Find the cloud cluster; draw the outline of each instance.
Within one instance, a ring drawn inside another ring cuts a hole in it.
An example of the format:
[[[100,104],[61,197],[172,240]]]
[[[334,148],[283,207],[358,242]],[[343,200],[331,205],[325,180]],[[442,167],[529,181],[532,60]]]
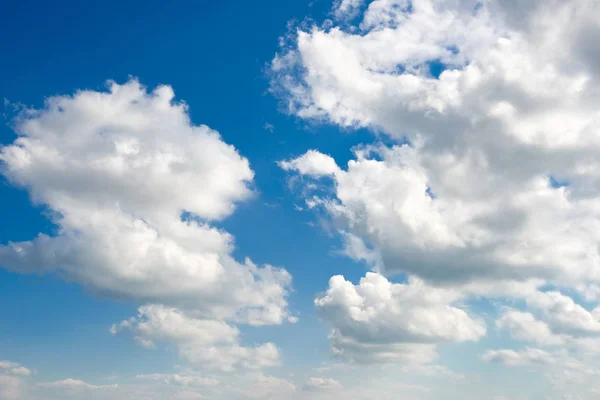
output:
[[[590,0],[541,2],[535,1],[376,0],[369,3],[357,24],[333,23],[295,30],[271,63],[271,91],[278,96],[289,113],[308,120],[334,124],[344,129],[367,128],[386,140],[353,148],[354,158],[344,166],[316,149],[280,163],[281,168],[304,177],[306,206],[326,217],[343,241],[346,254],[386,275],[406,274],[431,286],[459,292],[464,301],[477,297],[522,300],[528,309],[506,312],[497,322],[498,329],[508,330],[515,339],[549,346],[578,345],[592,349],[598,332],[598,308],[581,306],[575,299],[582,298],[595,304],[600,294],[600,165],[597,155],[600,150],[600,93],[594,83],[600,72],[599,54],[593,43],[599,37],[600,3]],[[353,347],[390,342],[384,350],[392,353],[391,331],[405,346],[421,330],[437,340],[481,337],[485,330],[457,330],[458,324],[448,323],[438,330],[434,324],[411,322],[403,307],[389,308],[393,302],[379,300],[372,306],[346,282],[344,311],[325,316],[337,333],[331,340],[350,339]],[[524,351],[506,350],[487,354],[485,358],[513,364],[549,360],[546,350],[529,349]],[[449,302],[434,309],[437,321],[461,321],[461,326],[475,326]],[[330,183],[331,191],[310,193],[312,179]]]
[[[277,347],[272,343],[266,343],[253,349],[239,345],[240,333],[237,327],[220,320],[216,320],[192,318],[180,310],[157,305],[150,305],[139,308],[138,316],[114,325],[111,329],[111,333],[115,334],[125,331],[131,331],[136,341],[145,347],[151,348],[155,346],[157,342],[165,342],[174,343],[178,346],[181,357],[200,368],[224,371],[232,371],[239,368],[256,368],[279,365],[279,353]]]
[[[197,126],[190,121],[185,103],[174,101],[174,91],[168,86],[159,86],[150,93],[135,79],[124,84],[110,83],[107,92],[80,91],[71,96],[49,97],[41,110],[23,110],[13,123],[18,136],[14,143],[0,148],[0,171],[9,182],[28,191],[33,201],[46,207],[57,231],[52,235],[41,233],[31,241],[13,242],[0,246],[0,266],[19,273],[54,273],[81,284],[99,295],[131,300],[150,305],[141,308],[139,317],[120,326],[130,325],[141,344],[154,340],[172,340],[179,343],[209,346],[182,352],[200,363],[204,357],[229,360],[220,368],[273,364],[279,355],[272,343],[252,350],[238,345],[238,331],[230,322],[256,325],[281,324],[288,316],[286,298],[292,278],[284,269],[269,266],[257,266],[248,259],[241,263],[231,256],[234,245],[232,236],[211,224],[232,214],[237,203],[252,196],[253,173],[247,161],[215,131],[203,125]],[[213,347],[212,337],[229,346]]]
[[[475,341],[486,334],[486,325],[463,310],[450,304],[458,299],[457,293],[451,290],[436,289],[428,286],[418,279],[411,279],[405,284],[395,284],[388,281],[384,276],[374,273],[369,273],[355,286],[341,276],[335,276],[331,278],[326,292],[315,300],[319,315],[333,327],[331,338],[335,354],[348,360],[363,363],[402,360],[416,362],[427,362],[435,359],[435,348],[432,344],[443,341]]]

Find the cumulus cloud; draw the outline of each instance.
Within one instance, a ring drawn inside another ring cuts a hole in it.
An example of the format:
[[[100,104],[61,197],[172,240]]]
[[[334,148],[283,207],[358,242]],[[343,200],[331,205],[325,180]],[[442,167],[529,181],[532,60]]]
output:
[[[397,355],[392,346],[407,344],[389,340],[428,340],[419,344],[428,347],[437,341],[480,338],[486,332],[475,330],[477,318],[461,312],[455,301],[467,303],[472,299],[503,300],[508,296],[526,309],[504,311],[497,319],[496,328],[508,331],[512,339],[533,343],[541,348],[490,350],[483,358],[508,365],[554,364],[559,351],[575,351],[578,357],[597,352],[600,287],[600,211],[599,115],[600,93],[594,83],[600,70],[594,40],[600,31],[600,5],[594,1],[535,1],[373,0],[357,19],[296,28],[271,63],[271,90],[290,113],[307,120],[334,124],[345,130],[367,128],[385,139],[354,147],[354,157],[344,166],[316,148],[278,163],[304,186],[300,193],[309,209],[316,210],[340,236],[346,256],[369,264],[373,271],[389,276],[400,274],[455,295],[435,304],[429,303],[419,315],[436,315],[435,321],[462,321],[442,328],[425,320],[411,321],[411,309],[424,306],[409,301],[391,308],[389,298],[371,305],[348,283],[344,292],[346,308],[339,306],[325,318],[334,326],[333,347],[339,350],[336,341],[356,350],[363,345],[376,346],[375,354]],[[355,2],[337,2],[336,13]],[[312,190],[329,184],[329,191]],[[582,297],[589,305],[578,304]]]
[[[600,334],[597,330],[598,316],[598,308],[589,311],[574,301],[571,297],[556,291],[548,291],[546,292],[535,292],[525,297],[525,303],[528,307],[528,311],[509,309],[503,312],[496,322],[496,327],[500,330],[507,331],[513,339],[533,343],[539,346],[567,349],[578,356],[583,357],[589,356],[593,357],[600,353]]]
[[[339,168],[332,157],[311,149],[310,151],[298,158],[288,161],[282,161],[278,163],[281,168],[288,171],[292,170],[297,171],[304,175],[315,177],[319,177],[329,175],[333,175],[339,172]]]
[[[240,368],[256,368],[279,365],[279,351],[273,343],[267,343],[254,348],[239,346],[239,339],[240,333],[238,328],[223,321],[198,319],[189,316],[177,309],[154,305],[140,307],[138,316],[114,325],[111,329],[111,334],[117,334],[124,331],[131,331],[136,341],[143,346],[151,348],[155,346],[156,342],[170,342],[178,345],[180,356],[201,368],[230,371]]]
[[[33,201],[46,207],[57,230],[52,236],[42,233],[30,241],[12,242],[0,246],[0,265],[9,270],[22,273],[54,273],[81,284],[99,295],[154,304],[139,310],[144,322],[137,321],[133,330],[141,342],[147,344],[156,339],[186,340],[193,336],[196,344],[209,344],[211,336],[225,333],[225,339],[237,335],[237,329],[228,323],[245,323],[253,325],[281,324],[288,316],[286,298],[292,278],[284,269],[269,266],[257,266],[247,258],[242,264],[232,257],[233,236],[210,224],[230,216],[238,203],[252,196],[253,172],[245,159],[215,131],[203,125],[194,125],[190,120],[185,102],[174,102],[174,93],[170,86],[159,86],[150,93],[135,79],[121,85],[111,82],[106,92],[84,90],[69,96],[49,97],[41,110],[23,110],[13,123],[19,138],[0,149],[0,171],[9,182],[28,191]],[[230,343],[235,346],[226,354],[234,364],[239,357],[261,358],[251,350]],[[165,331],[150,325],[163,317],[181,324],[178,331]],[[261,355],[275,356],[276,348],[259,348]],[[185,320],[176,318],[188,314],[193,317]]]
[[[540,278],[576,284],[584,282],[598,284],[600,260],[596,250],[598,242],[598,164],[593,155],[600,145],[593,132],[598,123],[596,104],[600,100],[591,81],[596,62],[577,56],[575,48],[586,45],[578,35],[596,26],[589,16],[599,14],[600,7],[593,1],[553,2],[557,13],[549,13],[550,6],[538,2],[520,3],[521,25],[509,18],[515,11],[496,1],[478,5],[474,2],[435,1],[423,0],[409,2],[381,0],[371,2],[356,33],[338,27],[298,30],[294,43],[275,58],[273,65],[273,91],[279,94],[291,112],[308,119],[324,119],[344,127],[367,127],[387,135],[397,143],[393,147],[373,146],[357,153],[344,172],[335,174],[335,198],[322,202],[341,227],[361,238],[380,253],[387,272],[409,271],[431,280],[515,279]],[[307,156],[286,163],[305,175]],[[435,64],[443,70],[439,76],[430,72]],[[570,23],[560,23],[568,16]]]
[[[435,349],[431,344],[444,341],[476,341],[486,334],[486,325],[481,321],[472,317],[465,311],[450,304],[458,299],[458,294],[452,290],[436,289],[428,286],[418,279],[411,279],[405,284],[395,284],[388,281],[383,275],[368,272],[358,285],[354,285],[342,276],[335,276],[331,278],[326,292],[315,300],[319,315],[333,327],[331,338],[334,348],[334,353],[357,362],[409,360],[427,362],[435,358]]]
[[[552,291],[550,292],[537,292],[526,299],[528,305],[541,313],[541,317],[545,319],[552,327],[555,331],[585,334],[596,334],[600,333],[600,308],[589,311],[577,303],[571,298],[559,292]]]
[[[495,350],[490,350],[482,355],[482,359],[486,361],[500,363],[508,365],[527,365],[531,364],[535,365],[539,364],[543,365],[555,363],[556,359],[552,354],[540,349],[532,348],[528,348],[522,351],[506,350],[507,349]]]
[[[514,310],[510,310],[502,314],[502,315],[496,322],[496,328],[508,330],[513,338],[524,341],[534,342],[543,345],[557,345],[564,344],[566,340],[565,337],[555,334],[545,322],[537,320],[533,314],[526,312],[522,312]]]

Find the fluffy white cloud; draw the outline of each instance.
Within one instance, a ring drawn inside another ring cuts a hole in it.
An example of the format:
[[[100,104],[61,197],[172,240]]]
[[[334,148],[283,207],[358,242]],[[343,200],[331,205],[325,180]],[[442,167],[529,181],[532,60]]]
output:
[[[244,347],[239,345],[239,339],[240,333],[238,328],[223,321],[197,319],[184,314],[181,310],[154,305],[140,307],[138,316],[114,325],[111,329],[111,333],[116,334],[123,331],[131,331],[137,342],[146,347],[154,347],[157,342],[170,342],[178,345],[180,356],[199,367],[224,371],[230,371],[240,368],[256,368],[279,365],[279,352],[275,344],[269,343],[253,348]]]
[[[504,329],[508,330],[513,338],[520,340],[534,342],[543,345],[559,345],[565,343],[566,337],[555,334],[545,322],[537,320],[533,314],[526,312],[522,312],[514,310],[510,310],[502,314],[502,315],[496,322],[496,327],[500,329]]]
[[[522,282],[538,280],[532,289],[545,279],[561,283],[595,281],[595,256],[590,252],[595,244],[593,236],[593,204],[573,204],[566,190],[552,187],[547,177],[537,177],[521,187],[518,192],[495,193],[490,190],[489,197],[471,200],[464,193],[463,180],[455,180],[454,192],[446,195],[430,183],[429,170],[421,163],[422,157],[419,148],[407,145],[400,145],[389,148],[382,146],[367,146],[355,150],[356,160],[349,161],[347,170],[323,169],[325,154],[315,158],[314,153],[280,164],[308,176],[318,176],[333,170],[335,198],[310,196],[307,201],[310,206],[324,209],[340,231],[346,242],[346,252],[350,257],[367,260],[388,273],[409,272],[434,282],[461,284],[495,282]],[[579,218],[577,208],[583,206],[580,226],[567,219],[574,217]],[[463,164],[462,171],[471,171],[471,167]],[[590,259],[577,256],[588,252]],[[590,251],[578,250],[583,245],[587,246]],[[436,172],[449,173],[447,169],[441,168]],[[446,186],[451,183],[447,180],[441,179]]]
[[[110,332],[114,334],[126,329],[131,329],[134,333],[135,338],[148,347],[154,346],[155,341],[169,340],[181,343],[195,343],[199,345],[204,345],[218,343],[232,343],[238,339],[239,329],[222,321],[197,319],[191,318],[179,310],[156,305],[150,305],[139,308],[138,316],[124,321],[117,325],[113,325]]]
[[[395,361],[402,359],[409,361],[426,362],[435,358],[435,347],[430,344],[443,341],[475,341],[486,334],[486,327],[483,322],[470,316],[467,312],[450,304],[459,298],[455,291],[429,287],[421,280],[412,278],[405,284],[395,284],[388,281],[384,276],[374,273],[367,273],[358,285],[354,285],[342,276],[335,276],[331,278],[326,292],[315,300],[319,315],[333,327],[331,338],[336,354],[356,362]]]
[[[251,322],[280,323],[286,315],[284,296],[291,277],[283,270],[270,267],[258,268],[249,261],[240,265],[230,255],[234,241],[229,234],[210,226],[207,221],[222,219],[232,213],[237,202],[248,198],[253,174],[246,159],[239,156],[235,149],[222,141],[218,133],[205,126],[192,126],[184,103],[173,103],[173,89],[162,85],[149,94],[136,80],[123,85],[111,84],[109,92],[80,91],[71,97],[63,96],[48,98],[45,109],[24,111],[16,121],[17,139],[14,144],[3,147],[0,156],[3,173],[13,184],[27,188],[35,201],[49,206],[58,229],[56,236],[39,235],[35,240],[0,246],[0,264],[11,270],[21,272],[43,272],[56,270],[98,292],[137,300],[198,308],[205,304],[204,314],[230,318],[242,309],[251,310],[256,314]]]
[[[111,83],[107,92],[80,91],[71,96],[57,96],[47,99],[43,110],[23,110],[13,123],[18,136],[15,142],[0,149],[1,173],[14,185],[25,188],[36,203],[46,206],[57,229],[54,235],[39,234],[34,240],[0,245],[0,265],[9,270],[24,273],[56,273],[102,295],[156,304],[140,309],[140,320],[129,321],[141,343],[160,340],[210,345],[215,337],[232,345],[231,349],[207,347],[205,356],[225,352],[230,364],[247,364],[243,359],[255,359],[259,365],[272,364],[263,360],[278,355],[274,346],[247,349],[237,345],[238,330],[229,322],[257,325],[280,324],[288,317],[286,297],[292,277],[283,269],[270,266],[257,266],[247,259],[243,264],[231,257],[234,237],[210,224],[231,215],[237,203],[250,198],[253,173],[248,162],[216,132],[203,125],[197,126],[190,121],[185,102],[173,102],[174,92],[169,86],[159,86],[150,93],[134,79],[122,85]],[[200,349],[194,347],[193,358],[199,360]]]
[[[335,197],[321,202],[342,229],[362,239],[379,254],[387,272],[407,271],[432,280],[517,279],[542,278],[565,284],[597,284],[600,279],[600,257],[597,253],[600,167],[594,155],[600,147],[597,139],[599,95],[591,82],[598,70],[587,41],[596,28],[600,7],[593,1],[520,2],[516,10],[499,1],[480,3],[437,0],[378,0],[371,2],[357,31],[334,27],[298,31],[294,42],[273,60],[273,89],[288,105],[290,111],[306,119],[324,119],[344,127],[367,127],[381,132],[399,143],[392,147],[376,146],[358,151],[346,170],[335,174]],[[306,175],[309,158],[305,156],[284,164]],[[438,78],[432,71],[436,65],[444,70]]]
[[[594,357],[600,353],[600,334],[597,329],[598,319],[598,308],[589,311],[574,301],[571,297],[556,291],[549,291],[545,292],[534,292],[525,297],[525,303],[528,307],[528,311],[507,310],[497,319],[496,324],[497,329],[508,331],[511,337],[518,340],[534,343],[540,346],[553,347],[560,346],[581,357]]]
[[[302,174],[314,177],[319,177],[329,175],[334,175],[340,171],[340,170],[335,161],[331,156],[326,155],[314,150],[310,150],[300,157],[289,161],[282,161],[278,163],[281,168],[288,171],[297,171]]]
[[[600,333],[600,317],[599,308],[589,311],[575,302],[572,298],[558,292],[537,292],[526,298],[527,305],[539,311],[544,319],[550,324],[555,331],[588,334]]]
[[[532,365],[542,364],[540,365],[552,364],[556,362],[555,358],[552,354],[540,349],[528,348],[522,351],[506,350],[507,349],[497,350],[490,350],[482,355],[482,359],[486,361],[495,362],[510,365],[527,365],[534,364]]]

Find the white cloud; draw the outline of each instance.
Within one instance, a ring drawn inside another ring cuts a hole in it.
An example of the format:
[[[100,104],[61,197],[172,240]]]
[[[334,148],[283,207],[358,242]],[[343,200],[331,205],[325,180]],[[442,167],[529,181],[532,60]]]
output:
[[[273,376],[268,376],[261,374],[251,375],[246,378],[250,380],[247,386],[241,388],[242,398],[263,399],[273,399],[288,398],[296,392],[296,386],[292,383],[285,379],[278,378]]]
[[[156,342],[169,342],[177,344],[181,357],[198,367],[226,371],[232,371],[239,368],[258,368],[279,365],[280,361],[279,351],[274,344],[268,343],[252,348],[240,346],[239,341],[240,332],[238,328],[223,321],[197,319],[189,316],[177,309],[154,305],[140,307],[138,316],[121,322],[111,328],[111,333],[116,334],[123,331],[131,331],[134,337],[142,346],[152,348]]]
[[[335,197],[321,202],[341,229],[361,238],[379,253],[388,272],[407,271],[435,281],[487,279],[521,279],[540,278],[571,285],[599,282],[600,258],[597,253],[600,167],[594,156],[600,144],[593,133],[600,120],[596,105],[600,99],[591,81],[597,62],[576,55],[577,45],[589,48],[580,36],[597,25],[591,15],[600,15],[600,8],[594,1],[556,2],[556,13],[537,2],[519,3],[522,24],[515,24],[502,2],[491,1],[487,3],[419,0],[404,8],[400,1],[378,0],[371,2],[358,32],[337,27],[298,31],[295,42],[274,59],[272,90],[280,95],[290,111],[306,119],[323,119],[344,127],[367,127],[389,136],[398,144],[393,147],[375,146],[359,152],[347,169],[335,174]],[[438,78],[430,74],[431,63],[440,63],[445,70]],[[569,185],[559,189],[551,185],[551,177]],[[287,161],[289,166],[306,158]],[[400,144],[407,138],[412,146]]]
[[[114,389],[118,387],[118,385],[93,385],[77,379],[68,378],[63,380],[52,382],[38,383],[37,386],[44,388],[61,388],[82,390],[84,389],[93,390]]]
[[[508,309],[496,320],[496,327],[501,330],[507,330],[513,339],[534,343],[540,346],[555,347],[559,346],[563,349],[567,349],[574,355],[582,359],[597,356],[600,352],[600,335],[597,329],[598,318],[597,309],[589,311],[574,301],[571,297],[556,291],[549,291],[545,292],[535,292],[525,297],[525,303],[530,307],[528,312]]]
[[[167,340],[182,343],[194,343],[200,345],[219,343],[231,343],[237,341],[239,336],[239,329],[222,321],[197,319],[191,318],[175,308],[167,308],[163,306],[150,305],[139,308],[138,316],[115,325],[111,329],[111,333],[115,334],[126,329],[131,329],[135,337],[147,345],[152,346],[155,341]]]
[[[453,290],[436,289],[428,286],[418,279],[412,278],[405,284],[393,284],[380,274],[368,273],[358,285],[354,285],[342,276],[331,277],[326,293],[314,300],[319,315],[333,327],[332,339],[335,354],[358,362],[408,360],[426,362],[435,357],[435,347],[429,345],[444,341],[475,341],[486,334],[486,327],[483,322],[473,318],[465,311],[450,305],[459,298]]]
[[[0,265],[11,271],[26,273],[56,273],[81,284],[93,292],[119,299],[124,298],[151,305],[140,309],[143,321],[133,320],[135,335],[148,346],[152,340],[188,341],[192,336],[195,344],[208,344],[217,334],[231,345],[231,349],[207,347],[211,352],[226,353],[229,365],[246,363],[245,358],[255,359],[258,364],[272,364],[277,349],[272,345],[249,349],[237,345],[238,330],[230,323],[244,323],[254,325],[280,324],[288,318],[286,299],[292,277],[283,269],[270,266],[257,266],[248,259],[241,264],[232,257],[234,237],[210,224],[232,215],[237,203],[252,196],[253,173],[247,160],[239,155],[235,148],[224,142],[218,133],[203,125],[197,126],[190,121],[185,103],[173,101],[174,93],[170,86],[159,86],[150,93],[134,79],[122,85],[111,83],[107,92],[80,91],[71,96],[50,97],[42,110],[24,110],[15,121],[16,141],[0,149],[1,172],[12,184],[27,189],[35,202],[46,206],[57,229],[53,237],[41,233],[34,240],[0,245]],[[201,358],[198,349],[192,349],[193,359]],[[170,327],[164,324],[165,320],[175,324]],[[182,315],[192,315],[184,321]]]
[[[266,122],[263,127],[266,130],[272,133],[273,131],[274,133],[275,127],[273,125],[267,122]]]
[[[355,151],[356,159],[349,162],[347,171],[340,170],[333,175],[335,198],[309,196],[306,203],[325,210],[344,238],[351,237],[352,241],[346,240],[346,253],[353,258],[364,258],[388,273],[408,272],[435,282],[466,285],[476,281],[481,284],[500,281],[504,284],[533,281],[532,290],[544,280],[551,280],[562,284],[594,279],[594,272],[584,275],[594,264],[582,267],[579,258],[565,259],[576,250],[564,246],[592,246],[592,227],[586,228],[592,221],[585,219],[576,227],[565,220],[562,226],[558,222],[575,214],[575,205],[569,205],[569,198],[564,190],[550,187],[547,178],[539,177],[531,181],[525,191],[495,195],[495,200],[487,198],[471,201],[460,184],[463,180],[456,180],[457,185],[447,199],[430,183],[418,148],[403,145],[390,148],[380,146],[359,148]],[[314,157],[304,156],[281,165],[309,176],[322,169],[319,163],[309,163]],[[562,243],[555,242],[557,236],[564,235]],[[461,169],[466,172],[472,167],[464,164]],[[439,169],[439,173],[449,173],[448,169]],[[365,249],[369,249],[369,256],[365,257]],[[566,228],[567,232],[556,232]]]
[[[200,387],[209,386],[215,386],[220,383],[218,379],[208,377],[204,377],[195,375],[179,374],[149,374],[145,375],[138,375],[136,378],[144,380],[163,382],[166,384],[169,384],[185,386],[196,386]]]
[[[503,313],[501,317],[496,322],[496,327],[500,329],[504,329],[508,330],[513,338],[520,340],[534,342],[543,345],[556,345],[565,344],[566,337],[555,334],[545,322],[537,320],[532,313],[510,310]]]
[[[539,310],[546,321],[551,324],[554,330],[563,332],[588,333],[600,333],[600,316],[597,309],[590,312],[577,303],[571,298],[558,292],[537,292],[526,299],[528,305],[533,308]]]
[[[330,390],[341,389],[342,385],[337,381],[335,379],[329,378],[314,377],[310,377],[305,384],[305,390]]]
[[[254,369],[266,367],[272,367],[280,365],[280,357],[278,348],[272,342],[268,342],[254,347],[246,347],[235,344],[231,346],[213,346],[206,348],[202,348],[192,345],[185,346],[180,351],[183,356],[192,363],[203,368],[215,368],[224,371],[230,371],[242,368]]]
[[[333,11],[336,18],[341,19],[356,16],[358,12],[358,8],[362,6],[365,0],[335,0]]]
[[[597,364],[593,359],[582,361],[572,357],[567,350],[559,350],[549,352],[534,348],[526,348],[525,350],[517,351],[504,349],[500,350],[490,350],[482,355],[482,360],[502,364],[512,367],[523,368],[543,372],[552,388],[552,393],[562,398],[592,399],[596,397],[595,392],[598,388],[598,378],[600,374]]]
[[[536,365],[540,364],[543,365],[555,363],[557,361],[552,354],[540,349],[528,348],[522,351],[517,351],[504,349],[498,350],[490,350],[482,355],[482,360],[510,365]]]
[[[282,161],[277,164],[286,171],[295,170],[304,175],[315,177],[319,177],[327,175],[334,175],[340,171],[340,170],[335,161],[331,156],[325,155],[317,151],[311,150],[307,152],[307,153],[296,159],[288,161]]]

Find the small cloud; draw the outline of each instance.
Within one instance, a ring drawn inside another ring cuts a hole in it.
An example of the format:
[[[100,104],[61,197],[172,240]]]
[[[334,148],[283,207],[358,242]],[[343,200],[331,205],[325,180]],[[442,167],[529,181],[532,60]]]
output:
[[[305,390],[322,390],[341,389],[342,385],[336,380],[331,378],[326,378],[310,377],[307,381],[305,385]]]
[[[275,127],[271,124],[267,122],[267,123],[264,124],[263,128],[268,131],[272,133],[273,132],[274,132]]]
[[[119,387],[116,384],[112,385],[92,385],[81,380],[69,378],[60,381],[52,382],[38,383],[36,386],[44,388],[59,388],[82,389],[94,390],[99,389],[113,389]]]

